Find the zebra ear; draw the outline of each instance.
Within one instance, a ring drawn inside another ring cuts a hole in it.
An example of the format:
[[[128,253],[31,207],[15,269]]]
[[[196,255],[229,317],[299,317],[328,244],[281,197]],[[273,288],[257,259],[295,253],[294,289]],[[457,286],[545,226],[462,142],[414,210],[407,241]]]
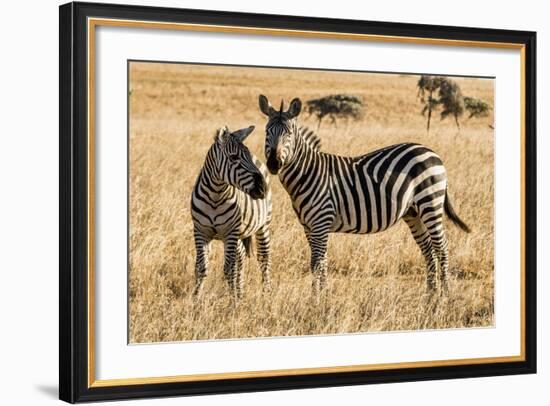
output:
[[[215,141],[222,144],[226,141],[229,134],[229,130],[228,130],[227,126],[225,126],[217,130],[215,137]]]
[[[265,95],[260,95],[259,98],[259,105],[260,109],[265,115],[270,116],[271,116],[276,113],[276,111],[272,106]]]
[[[232,133],[231,135],[236,138],[241,142],[245,142],[243,141],[252,133],[255,128],[254,126],[250,126],[250,127],[242,129],[239,130]]]
[[[294,98],[291,102],[287,113],[290,119],[296,117],[300,114],[302,106],[302,101],[298,98]]]

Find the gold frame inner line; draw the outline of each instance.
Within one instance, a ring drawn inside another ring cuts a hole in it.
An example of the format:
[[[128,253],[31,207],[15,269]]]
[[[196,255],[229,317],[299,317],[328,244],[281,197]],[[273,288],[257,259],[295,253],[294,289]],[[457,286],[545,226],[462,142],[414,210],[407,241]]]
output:
[[[88,129],[88,264],[87,276],[88,294],[88,388],[151,384],[263,377],[273,377],[367,371],[388,370],[404,368],[417,368],[501,363],[508,362],[521,362],[526,360],[525,336],[525,163],[525,45],[516,43],[508,43],[425,38],[315,31],[217,25],[160,22],[98,18],[89,18],[87,27],[88,65]],[[95,125],[95,30],[96,26],[126,27],[204,32],[234,33],[259,35],[386,42],[429,45],[511,49],[520,51],[521,75],[521,134],[521,269],[520,320],[521,349],[519,355],[496,357],[376,364],[355,365],[258,371],[232,372],[139,378],[131,378],[100,380],[95,380],[95,326],[94,309],[95,305],[94,250],[94,230],[95,152],[94,147]]]

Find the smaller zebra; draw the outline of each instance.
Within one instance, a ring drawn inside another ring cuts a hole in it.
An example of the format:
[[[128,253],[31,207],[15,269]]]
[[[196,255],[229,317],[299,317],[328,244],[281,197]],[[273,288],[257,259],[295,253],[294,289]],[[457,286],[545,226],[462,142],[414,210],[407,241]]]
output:
[[[252,236],[256,237],[257,258],[261,269],[264,288],[269,290],[271,265],[270,244],[270,225],[272,213],[271,195],[267,167],[253,155],[242,142],[255,130],[253,126],[232,132],[226,127],[219,129],[216,134],[212,145],[207,153],[205,162],[198,176],[192,193],[191,210],[194,227],[194,236],[196,252],[196,265],[195,270],[196,282],[194,296],[199,294],[208,271],[208,251],[212,240],[222,240],[224,244],[224,276],[235,298],[240,298],[242,294],[243,268],[245,256],[250,256],[252,249]]]

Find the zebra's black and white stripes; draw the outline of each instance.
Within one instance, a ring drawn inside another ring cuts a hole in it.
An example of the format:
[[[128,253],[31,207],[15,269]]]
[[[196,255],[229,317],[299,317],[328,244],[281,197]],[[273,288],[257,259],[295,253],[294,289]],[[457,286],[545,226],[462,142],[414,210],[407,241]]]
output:
[[[290,196],[294,210],[304,228],[311,250],[311,267],[314,277],[314,290],[318,290],[325,285],[327,272],[327,246],[329,233],[338,232],[365,234],[379,232],[387,229],[403,219],[409,227],[427,262],[427,283],[429,291],[435,288],[437,266],[439,262],[441,287],[447,288],[448,248],[442,220],[444,211],[463,230],[470,231],[452,209],[447,192],[447,180],[446,171],[440,158],[431,150],[421,145],[409,143],[395,145],[358,157],[344,157],[321,152],[320,141],[314,133],[306,128],[298,126],[297,117],[302,109],[300,99],[293,99],[287,111],[283,111],[283,104],[278,112],[270,104],[266,97],[262,95],[259,100],[261,111],[269,117],[266,127],[266,138],[265,151],[268,168],[272,174],[278,174],[282,184]]]
[[[271,195],[267,170],[264,164],[254,157],[243,143],[244,139],[253,131],[254,126],[231,133],[225,126],[218,131],[194,186],[191,202],[191,211],[194,227],[194,235],[196,251],[196,263],[195,272],[196,278],[195,295],[199,294],[208,271],[208,251],[211,241],[215,239],[222,240],[224,244],[224,276],[236,297],[242,296],[243,266],[246,255],[251,253],[252,237],[256,239],[257,255],[265,288],[270,285],[271,254],[270,249]]]

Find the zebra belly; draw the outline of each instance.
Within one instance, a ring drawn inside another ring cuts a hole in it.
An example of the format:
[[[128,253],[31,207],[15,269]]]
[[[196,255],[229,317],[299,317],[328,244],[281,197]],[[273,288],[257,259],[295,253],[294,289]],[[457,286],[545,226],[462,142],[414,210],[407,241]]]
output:
[[[357,227],[356,224],[343,223],[341,218],[336,218],[330,231],[332,233],[337,233],[360,234],[374,234],[386,230],[399,222],[403,216],[401,215],[394,221],[383,226],[376,228]]]

